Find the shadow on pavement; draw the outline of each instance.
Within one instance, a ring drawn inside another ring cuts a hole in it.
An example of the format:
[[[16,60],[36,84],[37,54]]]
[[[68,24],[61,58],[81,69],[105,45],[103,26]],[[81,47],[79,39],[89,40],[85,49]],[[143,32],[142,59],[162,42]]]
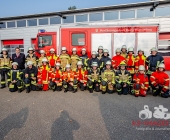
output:
[[[28,112],[29,112],[28,108],[24,108],[19,111],[20,112],[14,113],[8,116],[3,120],[0,122],[0,140],[3,140],[6,135],[13,129],[17,128],[21,128],[23,127],[25,122],[26,122],[28,116]]]
[[[80,128],[80,124],[75,120],[72,119],[69,115],[67,111],[62,111],[59,118],[56,119],[52,126],[51,131],[51,140],[73,140],[73,130],[78,130]]]

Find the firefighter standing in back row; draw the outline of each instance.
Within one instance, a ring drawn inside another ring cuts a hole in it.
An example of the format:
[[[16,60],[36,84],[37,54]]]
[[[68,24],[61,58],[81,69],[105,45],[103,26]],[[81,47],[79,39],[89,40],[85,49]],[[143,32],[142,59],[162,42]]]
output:
[[[50,53],[48,57],[47,58],[49,62],[49,66],[52,68],[54,68],[56,63],[56,62],[60,61],[57,59],[59,59],[57,55],[56,56],[55,51],[52,47],[50,50]]]
[[[101,58],[99,63],[101,71],[105,66],[107,61],[111,61],[111,58],[109,56],[109,51],[106,49],[104,49],[103,52],[103,57]]]
[[[122,95],[120,94],[126,95],[128,94],[130,85],[131,83],[131,75],[129,71],[127,70],[126,69],[126,64],[125,62],[121,62],[120,65],[120,69],[116,71],[115,77],[116,85],[116,89],[118,93],[118,95]]]
[[[104,71],[102,73],[102,77],[101,75],[102,81],[101,83],[102,87],[102,94],[105,94],[106,92],[110,93],[110,94],[114,92],[115,80],[115,74],[112,68],[112,64],[111,61],[107,61],[106,63],[106,67]]]
[[[161,95],[159,96],[166,98],[170,97],[169,87],[169,83],[170,83],[168,74],[164,72],[165,70],[165,65],[162,63],[161,62],[158,66],[157,71],[153,72],[150,77],[151,84],[153,91],[153,96]]]
[[[148,77],[145,73],[145,66],[143,65],[139,65],[138,70],[138,72],[134,74],[133,79],[133,83],[134,83],[133,85],[135,97],[141,96],[145,97],[149,86],[149,82]]]
[[[98,48],[98,52],[97,57],[99,60],[103,57],[103,46],[99,46]]]
[[[61,68],[64,72],[65,70],[65,68],[67,64],[70,64],[70,57],[67,53],[67,51],[66,47],[62,47],[61,51],[61,55],[59,57],[60,62],[61,66]]]
[[[90,69],[88,71],[88,77],[87,75],[88,79],[88,88],[90,93],[94,92],[92,91],[95,90],[97,92],[101,91],[100,90],[100,81],[101,83],[100,78],[100,69],[98,67],[98,63],[97,62],[93,62]]]
[[[87,55],[86,49],[84,48],[82,48],[81,53],[80,60],[81,60],[83,64],[83,68],[87,70],[88,65],[88,61],[89,59]]]
[[[6,81],[5,76],[7,76],[7,74],[11,68],[11,60],[9,55],[8,54],[8,50],[5,48],[3,48],[1,54],[2,54],[0,58],[0,67],[1,81],[1,89],[6,87]]]
[[[41,67],[42,65],[42,61],[45,57],[46,59],[46,54],[44,50],[40,50],[40,56],[38,60],[38,67]]]
[[[78,83],[79,86],[81,91],[84,91],[86,89],[87,83],[87,70],[83,68],[83,64],[82,61],[78,61],[77,64],[77,68],[76,72]]]
[[[71,70],[75,72],[77,68],[77,63],[80,59],[78,55],[77,54],[77,49],[75,48],[72,49],[72,54],[70,58]]]
[[[127,46],[126,45],[122,45],[121,50],[122,54],[121,52],[121,57],[122,55],[125,59],[127,56]]]
[[[91,56],[91,57],[88,61],[88,69],[90,69],[92,65],[93,62],[95,62],[99,64],[99,58],[98,60],[96,51],[92,51]]]
[[[18,65],[18,63],[17,62],[13,62],[12,65],[12,69],[9,71],[7,76],[9,84],[9,90],[10,92],[14,92],[18,90],[18,93],[22,92],[23,88],[23,79],[22,81],[23,77],[23,73],[22,70],[19,70]]]
[[[37,66],[38,61],[38,57],[34,54],[34,49],[31,47],[28,48],[28,53],[27,51],[28,55],[26,57],[26,62],[31,61],[32,61],[33,65],[36,66]]]

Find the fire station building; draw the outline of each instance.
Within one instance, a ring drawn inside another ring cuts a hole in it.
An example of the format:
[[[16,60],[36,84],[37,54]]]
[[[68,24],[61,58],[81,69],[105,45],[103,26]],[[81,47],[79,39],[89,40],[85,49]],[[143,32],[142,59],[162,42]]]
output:
[[[170,48],[170,0],[165,0],[163,1],[152,1],[136,3],[124,4],[99,7],[71,10],[55,12],[38,14],[30,15],[26,15],[11,17],[6,17],[0,18],[0,50],[4,47],[8,48],[10,54],[14,53],[16,47],[20,47],[22,52],[27,53],[27,49],[35,44],[35,39],[37,35],[39,29],[44,29],[49,32],[54,32],[59,28],[63,26],[73,27],[82,26],[99,26],[103,25],[107,26],[124,25],[140,25],[147,24],[145,25],[155,24],[159,25],[158,40],[158,47],[161,52],[169,56]],[[59,45],[61,44],[56,44]]]

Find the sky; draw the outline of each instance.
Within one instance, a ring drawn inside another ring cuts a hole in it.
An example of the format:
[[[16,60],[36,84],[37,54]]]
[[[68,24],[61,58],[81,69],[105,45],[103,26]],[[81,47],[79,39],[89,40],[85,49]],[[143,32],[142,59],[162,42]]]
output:
[[[0,18],[4,17],[15,16],[25,15],[32,14],[37,14],[41,13],[61,11],[68,10],[68,7],[73,6],[75,5],[77,8],[78,9],[95,7],[122,4],[133,3],[150,1],[148,0],[0,0]]]

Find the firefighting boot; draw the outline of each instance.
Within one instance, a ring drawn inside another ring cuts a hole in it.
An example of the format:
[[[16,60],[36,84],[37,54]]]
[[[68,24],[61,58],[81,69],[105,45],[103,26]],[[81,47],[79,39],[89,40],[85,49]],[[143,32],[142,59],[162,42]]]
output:
[[[4,83],[3,85],[2,83],[1,88],[2,89],[6,87]]]
[[[106,92],[107,91],[102,91],[102,94],[105,94]]]
[[[61,91],[62,90],[62,86],[57,86],[57,91]]]
[[[89,92],[92,93],[93,93],[93,88],[89,88]]]
[[[18,89],[18,93],[21,93],[23,91],[20,89]]]
[[[26,93],[29,93],[30,92],[30,88],[28,86],[26,89]]]
[[[53,92],[54,92],[58,89],[57,88],[55,85],[53,88]]]
[[[74,88],[73,93],[76,93],[77,91],[77,89],[75,89]]]
[[[66,93],[68,90],[66,87],[64,91]]]

